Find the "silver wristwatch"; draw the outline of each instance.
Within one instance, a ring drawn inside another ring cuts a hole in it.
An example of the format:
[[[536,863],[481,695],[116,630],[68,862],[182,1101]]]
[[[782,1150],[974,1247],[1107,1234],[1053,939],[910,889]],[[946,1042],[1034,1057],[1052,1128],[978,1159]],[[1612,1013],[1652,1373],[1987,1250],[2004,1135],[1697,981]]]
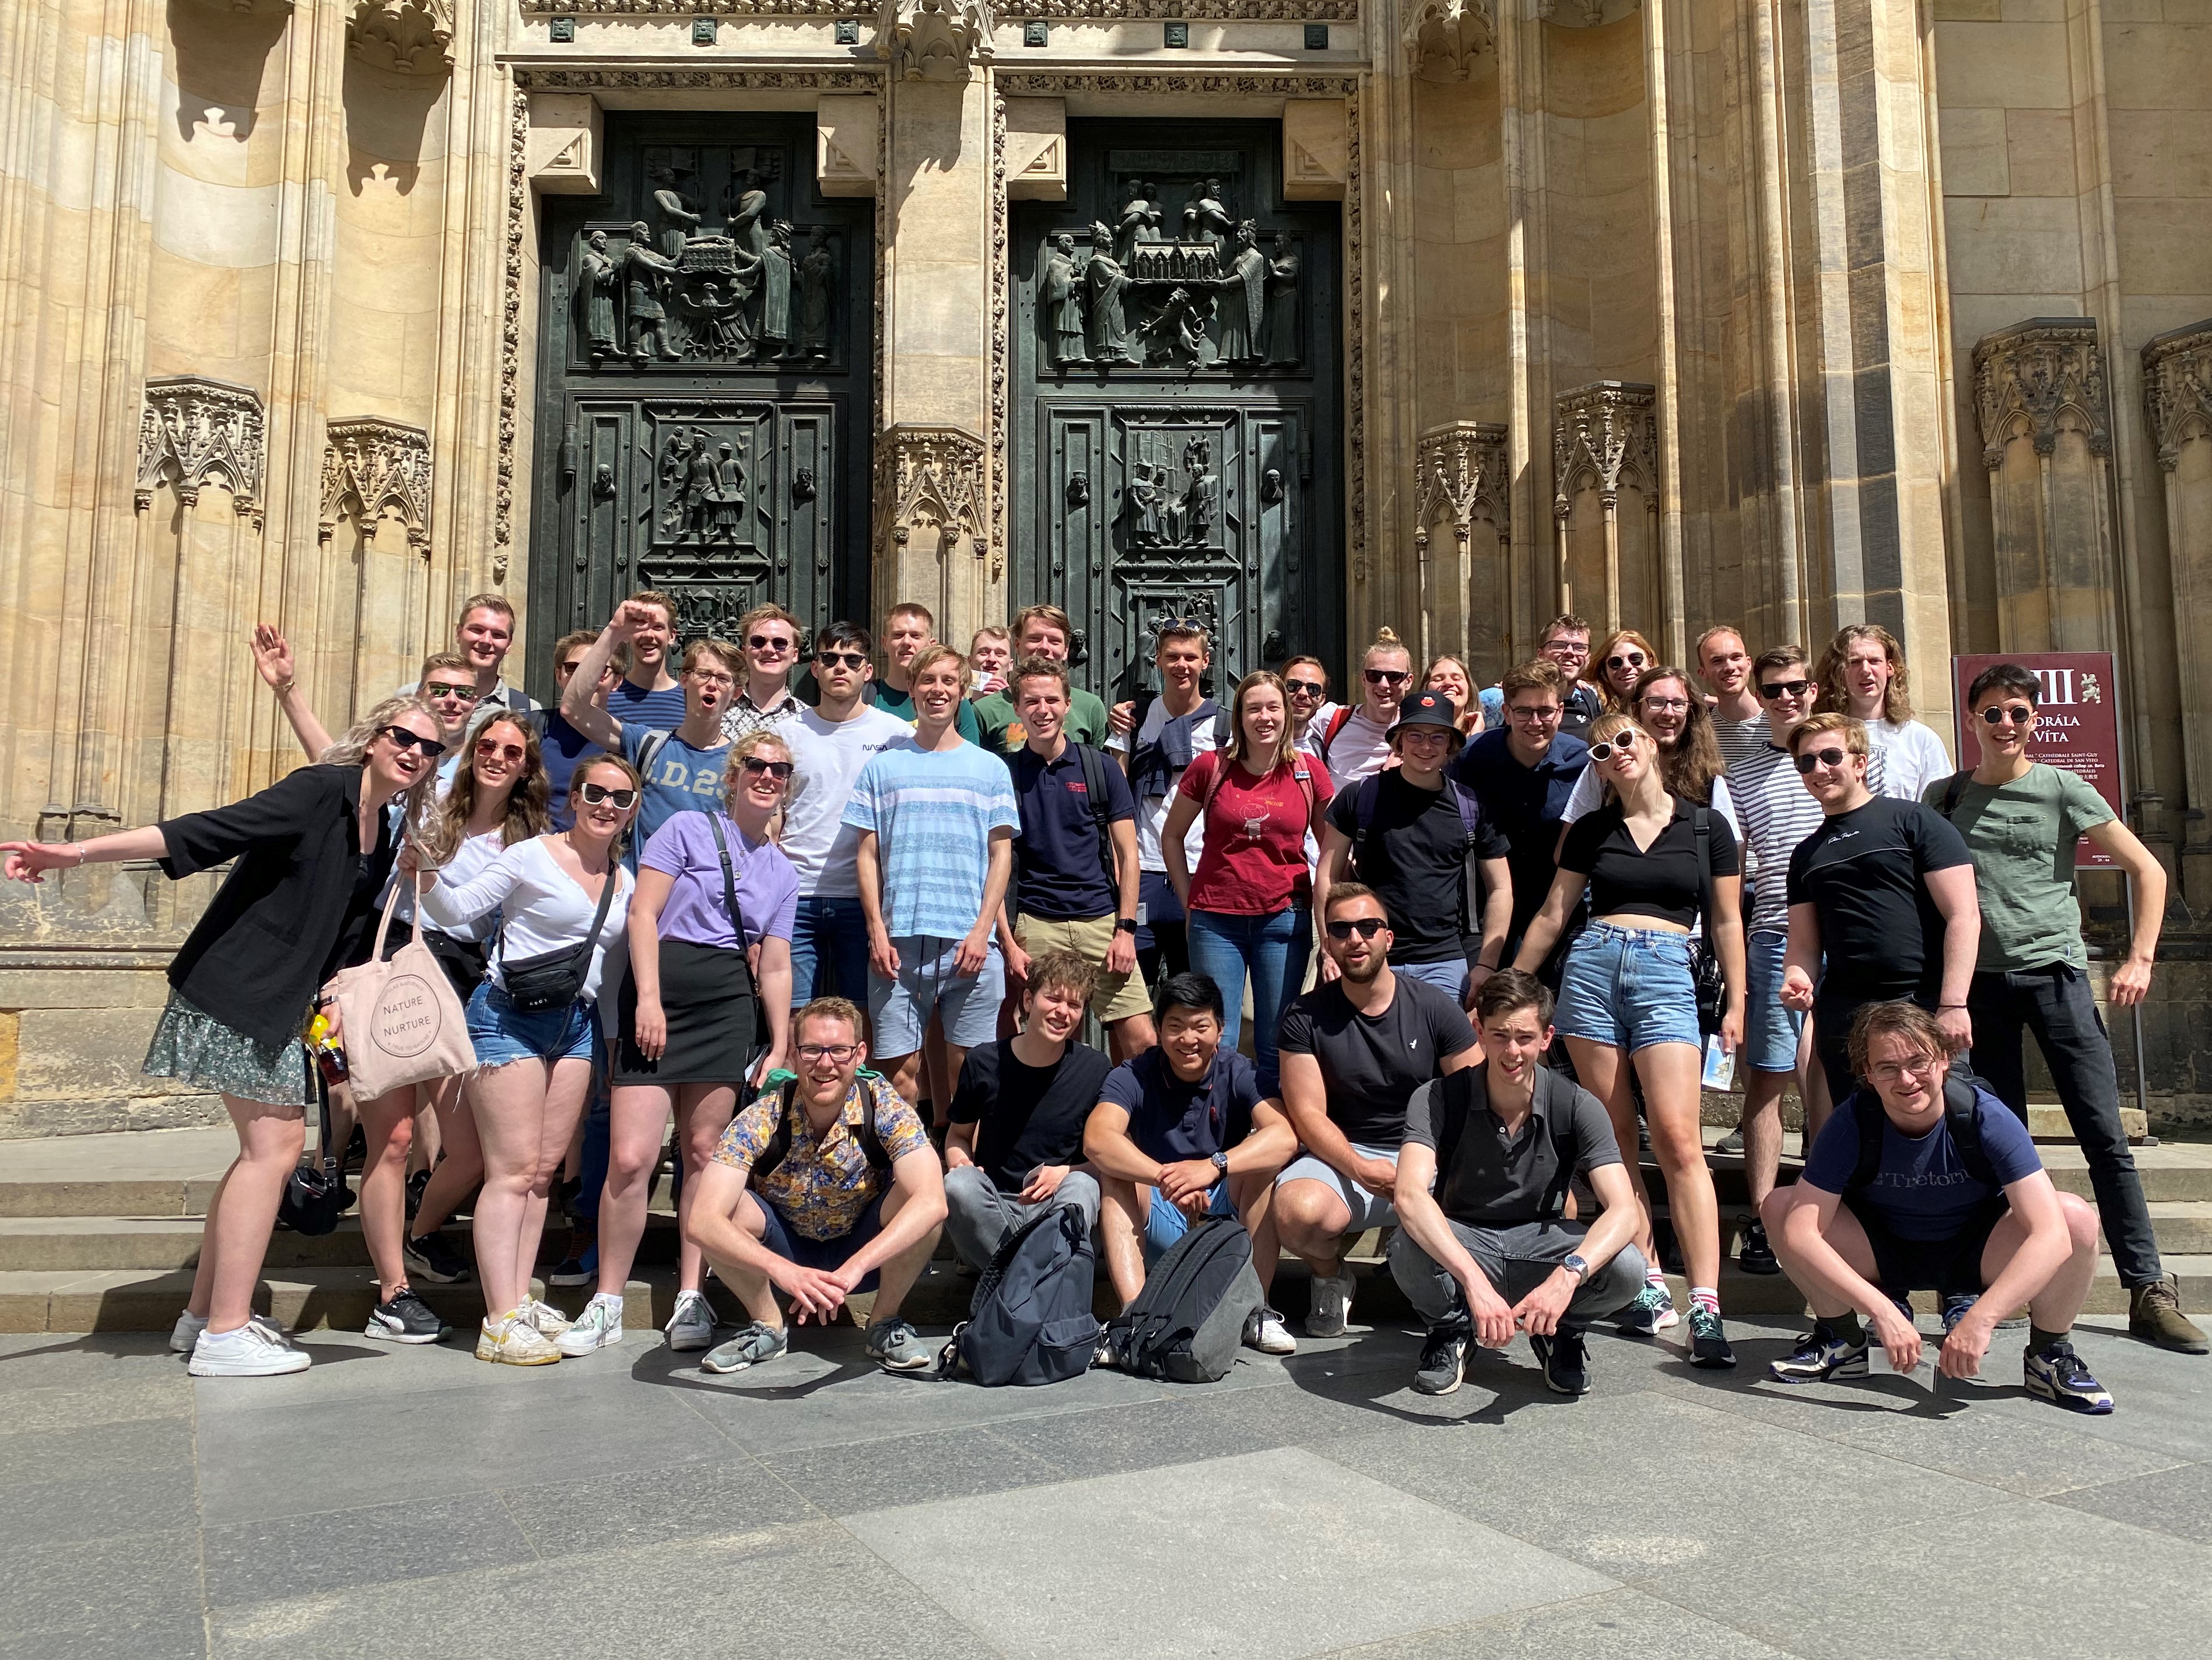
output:
[[[1584,1258],[1577,1253],[1571,1253],[1561,1260],[1560,1266],[1575,1275],[1578,1282],[1585,1280],[1589,1272],[1589,1265]]]

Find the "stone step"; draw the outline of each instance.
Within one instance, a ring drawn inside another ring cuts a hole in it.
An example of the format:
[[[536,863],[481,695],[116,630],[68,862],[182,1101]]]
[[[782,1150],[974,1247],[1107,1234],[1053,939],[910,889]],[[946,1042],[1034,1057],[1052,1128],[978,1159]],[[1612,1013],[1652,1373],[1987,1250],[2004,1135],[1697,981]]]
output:
[[[196,1266],[204,1225],[203,1218],[113,1218],[69,1217],[0,1217],[0,1270],[189,1269]],[[272,1235],[264,1262],[269,1270],[313,1268],[362,1268],[371,1262],[357,1215],[348,1215],[331,1234],[313,1237],[280,1229]],[[638,1253],[647,1265],[673,1263],[678,1244],[673,1214],[652,1214]],[[545,1246],[557,1254],[566,1251],[567,1227],[556,1215],[546,1230]],[[468,1222],[464,1219],[450,1225],[449,1239],[466,1252]]]
[[[2057,1102],[2030,1102],[2028,1111],[2030,1134],[2038,1142],[2072,1143],[2074,1137],[2072,1128],[2063,1108]],[[2149,1134],[2148,1116],[2141,1108],[2125,1104],[2119,1110],[2123,1131],[2131,1143],[2141,1144]]]

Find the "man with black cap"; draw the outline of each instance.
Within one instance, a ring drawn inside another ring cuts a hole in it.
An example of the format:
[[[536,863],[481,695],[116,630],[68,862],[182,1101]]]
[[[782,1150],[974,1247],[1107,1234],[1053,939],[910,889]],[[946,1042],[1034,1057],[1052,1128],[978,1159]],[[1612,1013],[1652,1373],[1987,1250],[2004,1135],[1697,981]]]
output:
[[[1406,696],[1387,739],[1399,763],[1339,791],[1330,806],[1322,863],[1324,894],[1330,885],[1357,880],[1374,891],[1387,909],[1395,938],[1389,964],[1396,974],[1436,986],[1454,998],[1471,1000],[1474,988],[1500,965],[1514,903],[1506,839],[1484,816],[1471,789],[1443,774],[1463,743],[1452,700],[1441,692],[1425,690]],[[1479,873],[1482,891],[1479,903],[1471,900],[1470,884]],[[1334,979],[1336,966],[1324,956],[1322,976]]]

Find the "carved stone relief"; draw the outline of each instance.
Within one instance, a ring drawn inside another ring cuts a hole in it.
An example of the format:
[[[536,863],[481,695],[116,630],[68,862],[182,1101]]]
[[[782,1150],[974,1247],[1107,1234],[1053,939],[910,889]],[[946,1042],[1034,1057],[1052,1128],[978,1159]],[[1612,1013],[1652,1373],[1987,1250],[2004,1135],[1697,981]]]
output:
[[[1411,72],[1418,77],[1436,82],[1462,82],[1468,80],[1480,55],[1496,51],[1495,0],[1409,0],[1402,34]],[[1545,15],[1549,15],[1549,0],[1545,0]],[[1585,8],[1596,0],[1583,0]]]
[[[833,197],[873,197],[878,188],[878,133],[880,119],[880,100],[871,94],[845,94],[821,98],[817,104],[817,183],[823,195]]]
[[[266,455],[263,404],[253,388],[200,376],[173,376],[149,380],[145,386],[135,502],[139,511],[150,509],[155,489],[167,479],[187,508],[196,504],[200,489],[212,483],[229,489],[240,515],[257,514]]]
[[[328,421],[321,487],[320,532],[323,541],[331,540],[341,519],[350,510],[365,526],[373,525],[388,508],[405,525],[410,546],[428,556],[432,470],[429,435],[422,428],[375,417],[353,417]]]
[[[1478,511],[1486,513],[1502,539],[1509,532],[1510,493],[1507,483],[1507,428],[1499,423],[1455,422],[1423,432],[1417,441],[1415,492],[1415,541],[1425,547],[1434,526],[1449,523],[1463,548],[1469,543]]]
[[[2108,456],[2112,446],[2106,379],[2094,319],[2036,319],[1983,337],[1973,350],[1976,412],[1984,443],[1984,465],[1992,471],[2002,465],[2007,442],[2025,432],[2039,454],[2049,456],[2057,445],[2062,416],[2070,410],[2081,421],[2092,453]]]
[[[588,94],[539,93],[529,94],[528,168],[532,185],[540,192],[555,194],[597,195],[605,122],[597,100]]]
[[[988,0],[884,0],[878,13],[873,48],[876,56],[892,64],[896,72],[905,80],[963,82],[970,79],[976,64],[988,64],[994,52],[991,36],[994,21]]]
[[[2212,319],[2154,337],[2142,348],[2146,412],[2160,466],[2170,474],[2178,467],[2183,445],[2195,439],[2212,439]]]
[[[443,74],[453,67],[453,0],[352,0],[348,15],[348,40],[356,56],[376,68],[410,74]]]
[[[957,427],[901,423],[889,427],[881,442],[889,459],[885,475],[890,482],[890,500],[884,519],[895,540],[903,545],[916,529],[933,525],[941,532],[941,547],[948,548],[963,534],[973,539],[973,553],[980,559],[988,554],[984,514],[983,442],[973,434]]]
[[[1564,522],[1571,512],[1574,496],[1585,487],[1598,490],[1610,513],[1625,478],[1639,486],[1648,509],[1656,514],[1659,507],[1655,388],[1643,384],[1600,380],[1561,394],[1557,401],[1554,428],[1555,515]]]
[[[1052,19],[1255,21],[1357,22],[1360,0],[1024,0],[1019,16]],[[524,0],[520,9],[526,15],[660,15],[687,18],[698,15],[850,16],[855,9],[851,0]]]

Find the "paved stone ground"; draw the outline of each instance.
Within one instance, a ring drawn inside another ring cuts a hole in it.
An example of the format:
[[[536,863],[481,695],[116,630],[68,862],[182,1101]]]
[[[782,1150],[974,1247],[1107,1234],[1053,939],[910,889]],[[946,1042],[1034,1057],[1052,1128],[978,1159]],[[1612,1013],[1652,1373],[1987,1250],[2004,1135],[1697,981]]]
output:
[[[526,1371],[479,1365],[460,1348],[392,1349],[347,1335],[311,1334],[315,1367],[298,1377],[194,1383],[154,1338],[0,1338],[0,1654],[45,1660],[392,1657],[1185,1656],[1584,1657],[2203,1656],[2212,1645],[2212,1362],[2154,1353],[2100,1323],[2081,1347],[2120,1402],[2111,1419],[2077,1420],[2020,1391],[2014,1334],[2002,1334],[1994,1384],[1931,1392],[1927,1373],[1789,1392],[1760,1378],[1787,1333],[1737,1323],[1743,1367],[1720,1381],[1686,1368],[1676,1348],[1601,1336],[1592,1343],[1596,1392],[1573,1402],[1545,1393],[1525,1347],[1478,1358],[1461,1393],[1431,1401],[1406,1388],[1418,1341],[1393,1329],[1241,1365],[1219,1386],[1178,1389],[1103,1372],[1042,1392],[891,1379],[866,1364],[854,1332],[805,1333],[799,1353],[758,1373],[717,1380],[640,1337],[586,1360]]]

